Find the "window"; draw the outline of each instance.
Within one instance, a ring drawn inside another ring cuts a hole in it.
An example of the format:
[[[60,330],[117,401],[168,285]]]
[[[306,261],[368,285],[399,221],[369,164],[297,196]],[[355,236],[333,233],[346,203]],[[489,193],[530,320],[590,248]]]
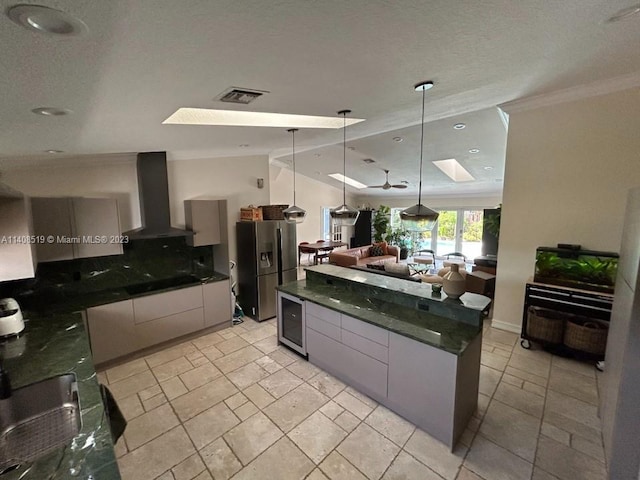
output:
[[[341,242],[342,240],[342,227],[335,225],[331,221],[330,213],[331,207],[322,207],[323,228],[322,233],[322,239],[327,240]]]
[[[454,210],[438,210],[440,215],[437,223],[432,231],[414,234],[413,243],[413,251],[424,249],[431,249],[441,256],[454,252],[462,252],[469,260],[481,255],[482,247],[483,209],[456,209]],[[392,229],[401,228],[400,212],[405,208],[391,208],[391,216],[390,225]]]

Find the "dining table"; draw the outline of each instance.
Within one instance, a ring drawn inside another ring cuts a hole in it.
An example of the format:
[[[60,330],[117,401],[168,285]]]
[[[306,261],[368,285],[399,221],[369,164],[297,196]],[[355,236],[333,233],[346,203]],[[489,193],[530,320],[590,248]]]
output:
[[[299,252],[303,249],[307,251],[313,251],[314,255],[314,265],[318,265],[318,259],[327,258],[329,253],[334,249],[342,246],[346,246],[347,243],[339,241],[326,241],[324,242],[319,242],[306,244],[298,246]]]

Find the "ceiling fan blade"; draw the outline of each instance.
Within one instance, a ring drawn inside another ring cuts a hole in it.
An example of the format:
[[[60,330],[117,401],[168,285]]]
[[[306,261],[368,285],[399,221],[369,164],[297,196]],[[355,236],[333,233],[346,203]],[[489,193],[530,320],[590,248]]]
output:
[[[383,188],[386,186],[382,185],[376,185],[372,186],[368,186],[367,188]]]
[[[392,188],[404,189],[407,188],[407,185],[401,184],[394,184],[396,185],[391,185]]]

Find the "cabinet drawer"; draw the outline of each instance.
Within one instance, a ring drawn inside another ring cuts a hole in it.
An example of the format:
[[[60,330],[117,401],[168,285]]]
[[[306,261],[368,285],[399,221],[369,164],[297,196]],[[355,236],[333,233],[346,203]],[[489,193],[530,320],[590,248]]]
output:
[[[371,357],[372,357],[388,365],[388,347],[372,341],[366,338],[362,337],[347,330],[343,329],[341,339],[343,344]]]
[[[188,311],[179,313],[136,325],[135,328],[140,348],[151,346],[204,328],[204,323],[203,308],[201,307]]]
[[[389,346],[389,338],[388,331],[360,320],[342,314],[342,328],[377,343],[385,346]]]
[[[306,326],[335,340],[340,341],[341,339],[341,331],[340,327],[308,313],[306,315]]]
[[[306,342],[307,352],[309,356],[309,360],[313,363],[317,362],[321,367],[327,369],[332,373],[337,375],[341,373],[343,369],[344,359],[344,353],[345,347],[340,343],[311,329],[306,329]]]
[[[171,315],[201,307],[203,306],[202,285],[196,286],[143,297],[134,299],[135,323],[139,324]]]
[[[341,323],[340,318],[341,314],[337,312],[313,303],[306,302],[306,315],[313,315],[334,325],[340,327]]]
[[[388,366],[385,364],[358,351],[349,347],[343,346],[343,363],[341,366],[341,370],[354,386],[361,386],[365,392],[367,390],[384,398],[387,398],[387,388]]]

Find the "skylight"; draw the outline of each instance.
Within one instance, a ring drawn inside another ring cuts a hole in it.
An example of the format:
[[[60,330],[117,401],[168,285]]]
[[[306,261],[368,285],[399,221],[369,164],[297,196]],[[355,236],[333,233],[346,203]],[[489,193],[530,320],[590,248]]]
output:
[[[166,124],[201,125],[232,126],[274,127],[283,128],[322,128],[333,129],[342,128],[344,120],[342,117],[330,117],[275,113],[209,109],[181,107],[161,123]],[[347,125],[358,123],[365,119],[346,118]]]
[[[341,182],[343,182],[356,188],[361,189],[366,188],[367,186],[349,177],[345,177],[343,174],[337,173],[332,173],[327,175]]]
[[[442,171],[448,176],[456,182],[461,182],[472,181],[476,179],[455,159],[447,159],[445,160],[433,161],[432,163]]]

